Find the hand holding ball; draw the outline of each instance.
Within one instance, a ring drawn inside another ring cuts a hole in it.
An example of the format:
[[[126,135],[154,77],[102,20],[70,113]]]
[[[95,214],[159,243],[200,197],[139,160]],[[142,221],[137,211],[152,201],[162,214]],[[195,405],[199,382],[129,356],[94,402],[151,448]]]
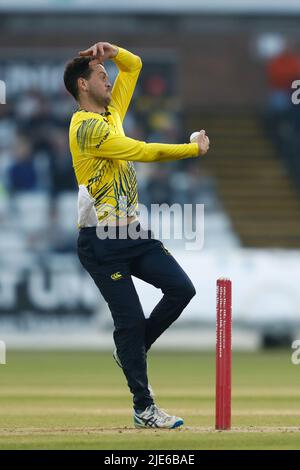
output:
[[[199,148],[199,155],[205,155],[207,152],[209,148],[209,143],[210,143],[209,139],[206,135],[205,130],[201,130],[199,133],[199,131],[193,132],[190,136],[190,142],[193,143],[197,143]]]

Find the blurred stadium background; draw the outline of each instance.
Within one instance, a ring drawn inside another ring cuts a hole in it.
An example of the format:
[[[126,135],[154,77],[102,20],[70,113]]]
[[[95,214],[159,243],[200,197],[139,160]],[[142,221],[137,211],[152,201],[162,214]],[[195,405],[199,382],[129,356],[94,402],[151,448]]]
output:
[[[107,2],[86,0],[0,0],[0,79],[6,82],[7,104],[0,105],[0,337],[9,348],[95,348],[110,349],[112,345],[112,323],[106,305],[88,276],[81,268],[76,255],[76,187],[68,145],[68,124],[76,105],[64,89],[62,77],[65,62],[92,43],[102,40],[125,47],[141,56],[144,65],[125,125],[126,135],[150,142],[182,143],[187,141],[191,132],[204,127],[211,140],[211,149],[206,159],[156,164],[137,164],[140,202],[148,206],[152,203],[205,204],[205,242],[201,252],[184,251],[184,240],[171,240],[164,242],[192,278],[198,293],[182,317],[156,345],[162,348],[213,348],[215,340],[215,283],[218,276],[231,277],[233,284],[234,348],[255,349],[262,346],[291,345],[292,340],[300,336],[300,292],[299,288],[300,246],[300,107],[292,104],[292,82],[300,79],[300,3],[295,1],[216,0],[209,2],[197,0],[176,1],[132,0]],[[147,316],[161,293],[140,282],[136,283]],[[112,80],[117,71],[109,62],[107,66]]]

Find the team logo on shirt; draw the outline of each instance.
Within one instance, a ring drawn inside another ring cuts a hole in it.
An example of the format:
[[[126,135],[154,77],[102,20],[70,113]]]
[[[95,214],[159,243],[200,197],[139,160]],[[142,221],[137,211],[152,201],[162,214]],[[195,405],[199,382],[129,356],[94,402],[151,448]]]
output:
[[[110,276],[112,280],[118,280],[122,278],[123,277],[121,273],[119,272],[115,272],[117,273],[114,273]]]

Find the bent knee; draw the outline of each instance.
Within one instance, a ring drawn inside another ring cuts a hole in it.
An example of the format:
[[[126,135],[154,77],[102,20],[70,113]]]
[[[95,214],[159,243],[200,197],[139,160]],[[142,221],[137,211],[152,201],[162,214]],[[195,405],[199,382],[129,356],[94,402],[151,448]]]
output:
[[[183,284],[178,291],[179,293],[180,291],[180,297],[186,299],[187,303],[188,302],[195,296],[196,292],[196,290],[192,282],[187,282]]]
[[[193,284],[191,282],[189,286],[187,289],[187,291],[186,291],[188,296],[190,300],[196,295],[196,290]]]

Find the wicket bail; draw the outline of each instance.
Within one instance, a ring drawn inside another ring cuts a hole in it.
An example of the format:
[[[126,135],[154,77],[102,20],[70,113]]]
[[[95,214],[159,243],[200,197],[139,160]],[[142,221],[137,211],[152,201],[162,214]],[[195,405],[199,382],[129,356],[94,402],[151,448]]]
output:
[[[231,373],[232,351],[231,341],[232,333],[232,285],[229,279],[221,278],[217,280],[217,308],[216,331],[216,417],[215,426],[216,430],[229,430],[231,427]]]

